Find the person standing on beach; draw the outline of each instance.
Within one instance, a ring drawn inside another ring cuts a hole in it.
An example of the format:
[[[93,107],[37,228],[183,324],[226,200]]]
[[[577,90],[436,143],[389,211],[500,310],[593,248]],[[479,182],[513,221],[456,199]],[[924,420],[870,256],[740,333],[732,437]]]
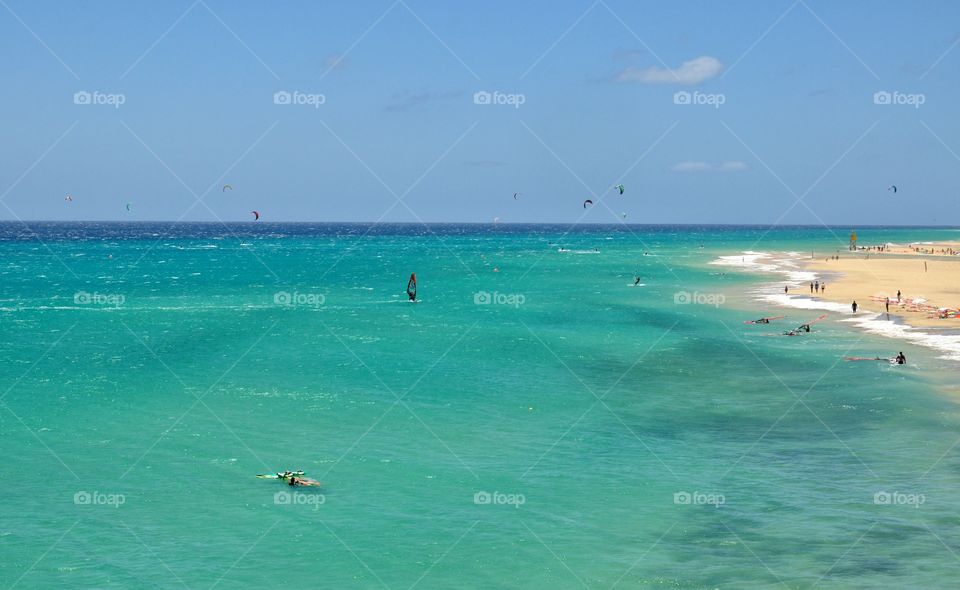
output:
[[[890,301],[888,296],[885,301],[885,304],[886,312],[889,313],[889,307]]]
[[[824,293],[825,293],[825,283],[821,284],[821,294]]]
[[[853,314],[856,314],[858,307],[858,305],[855,300],[853,302],[851,306]]]
[[[787,294],[788,292],[788,286],[785,286],[784,289],[784,293]]]
[[[820,290],[820,284],[819,280],[816,280],[814,286],[815,286],[815,290],[818,294]]]
[[[810,292],[813,293],[814,289],[814,285],[812,281],[810,284]]]
[[[897,295],[897,297],[898,305],[901,301],[901,292],[898,288]]]

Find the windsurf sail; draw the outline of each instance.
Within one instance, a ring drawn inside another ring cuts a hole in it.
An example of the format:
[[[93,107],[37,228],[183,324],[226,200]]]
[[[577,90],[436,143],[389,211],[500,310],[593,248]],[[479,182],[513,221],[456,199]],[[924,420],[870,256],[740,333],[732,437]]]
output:
[[[323,485],[319,481],[308,478],[304,478],[298,476],[296,482],[288,481],[289,485],[300,486],[312,486],[317,487]]]
[[[407,293],[410,301],[416,301],[417,287],[417,282],[415,273],[412,273],[409,279],[407,287]]]
[[[760,318],[756,320],[749,320],[742,322],[745,324],[764,324],[768,323],[774,320],[783,319],[787,316],[780,315],[782,316],[777,316]]]
[[[588,199],[583,202],[583,207],[585,210],[588,206],[588,205],[592,206],[593,205],[593,201],[590,199]]]
[[[260,474],[256,475],[257,478],[268,479],[286,479],[291,476],[295,476],[300,477],[304,475],[304,470],[296,470],[298,471],[282,472],[278,472],[275,474]]]

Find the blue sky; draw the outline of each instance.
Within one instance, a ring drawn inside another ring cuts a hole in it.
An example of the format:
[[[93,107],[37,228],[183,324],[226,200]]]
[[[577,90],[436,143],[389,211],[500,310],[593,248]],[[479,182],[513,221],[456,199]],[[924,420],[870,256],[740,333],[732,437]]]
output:
[[[0,5],[0,101],[4,133],[0,156],[0,218],[71,220],[247,220],[253,208],[272,221],[401,221],[606,222],[663,223],[958,224],[960,22],[952,2],[629,2],[621,0],[454,3],[417,0],[354,2],[40,2],[5,0]],[[324,104],[274,104],[274,92],[323,95]],[[122,95],[123,104],[74,104],[77,91],[110,95]],[[521,97],[522,104],[474,104],[479,90]],[[922,104],[874,104],[875,92],[888,91],[893,101]],[[708,104],[674,104],[677,91],[692,99]],[[619,181],[627,187],[622,197],[610,190]],[[581,205],[587,197],[598,203],[586,212]]]

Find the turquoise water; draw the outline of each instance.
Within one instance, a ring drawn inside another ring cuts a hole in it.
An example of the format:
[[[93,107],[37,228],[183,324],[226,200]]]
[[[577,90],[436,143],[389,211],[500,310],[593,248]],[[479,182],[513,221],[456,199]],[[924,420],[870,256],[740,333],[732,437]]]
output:
[[[830,251],[840,246],[847,229],[676,227],[563,227],[539,226],[149,225],[0,226],[0,325],[3,329],[0,440],[5,500],[0,508],[0,584],[7,587],[225,587],[580,588],[949,588],[960,570],[960,464],[955,447],[960,417],[949,387],[957,365],[931,351],[860,332],[840,322],[823,321],[809,338],[771,338],[782,326],[744,326],[743,320],[779,312],[806,319],[802,312],[760,307],[745,294],[760,278],[708,264],[719,256],[745,251]],[[861,243],[956,237],[956,230],[859,229]],[[301,467],[323,487],[294,489],[253,475]],[[844,354],[881,354],[904,349],[909,367],[838,362]],[[420,304],[409,304],[403,292],[410,272],[418,273]],[[706,294],[718,305],[676,303],[680,292]],[[629,287],[638,272],[645,287]]]

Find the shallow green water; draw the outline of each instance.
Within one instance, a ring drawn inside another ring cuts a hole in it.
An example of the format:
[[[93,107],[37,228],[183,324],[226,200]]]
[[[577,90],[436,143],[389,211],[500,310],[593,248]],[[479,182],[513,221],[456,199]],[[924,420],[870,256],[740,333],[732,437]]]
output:
[[[783,310],[759,307],[746,293],[761,278],[709,265],[717,256],[745,251],[827,251],[841,245],[829,230],[741,228],[598,228],[442,226],[370,229],[364,226],[190,226],[166,237],[167,226],[67,226],[39,227],[39,239],[3,229],[0,293],[2,340],[0,442],[5,500],[0,509],[0,585],[24,587],[272,587],[303,583],[310,587],[739,588],[805,588],[950,587],[960,570],[958,411],[940,387],[957,367],[930,349],[900,345],[838,322],[823,322],[809,338],[770,338],[781,326],[744,326],[743,320]],[[909,367],[838,362],[845,353],[884,351],[901,346],[912,362]],[[860,231],[862,242],[956,236],[954,231],[875,229]],[[252,476],[302,466],[323,488],[291,488]],[[679,292],[724,296],[723,305],[677,304]],[[420,304],[409,304],[403,291],[410,272],[418,273]],[[630,288],[635,272],[647,286]]]

